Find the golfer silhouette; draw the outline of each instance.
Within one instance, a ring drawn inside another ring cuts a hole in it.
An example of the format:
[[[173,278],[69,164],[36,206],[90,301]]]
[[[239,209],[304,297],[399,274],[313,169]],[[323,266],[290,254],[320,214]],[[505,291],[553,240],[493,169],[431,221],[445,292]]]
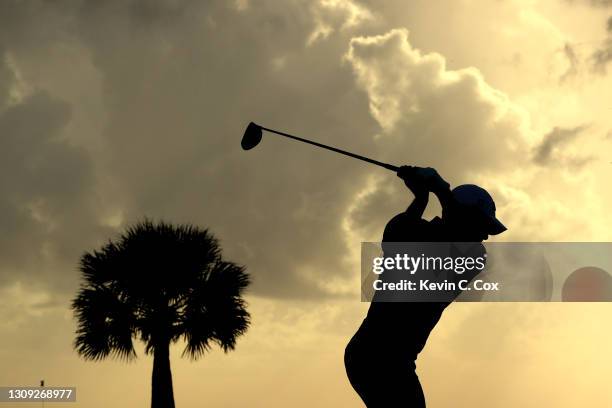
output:
[[[416,372],[416,358],[423,348],[430,333],[439,320],[444,310],[453,301],[439,302],[378,302],[374,299],[363,322],[345,349],[344,361],[349,381],[368,408],[425,408],[425,397]],[[451,191],[448,183],[442,179],[435,169],[403,166],[396,173],[415,196],[406,211],[395,216],[386,224],[382,242],[483,242],[490,235],[496,235],[507,229],[495,216],[495,205],[490,195],[483,189],[474,185],[461,185]],[[428,203],[430,191],[438,198],[442,207],[442,218],[436,217],[428,222],[421,217]]]

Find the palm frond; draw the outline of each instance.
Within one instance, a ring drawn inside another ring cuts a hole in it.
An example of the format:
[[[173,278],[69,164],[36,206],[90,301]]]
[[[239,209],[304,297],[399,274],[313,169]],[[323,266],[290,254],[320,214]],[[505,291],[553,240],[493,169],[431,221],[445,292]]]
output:
[[[114,356],[120,359],[130,360],[137,357],[132,343],[133,325],[133,318],[132,311],[129,305],[123,302],[109,289],[103,286],[83,287],[77,296],[73,301],[72,305],[78,324],[74,346],[78,353],[86,359],[91,360],[99,360],[109,356]]]
[[[225,352],[234,349],[237,338],[245,333],[250,323],[250,316],[246,309],[246,302],[240,297],[251,281],[242,267],[227,261],[219,261],[210,268],[206,276],[198,285],[192,289],[186,302],[181,328],[187,345],[183,353],[195,360],[209,350],[211,341],[218,344]]]

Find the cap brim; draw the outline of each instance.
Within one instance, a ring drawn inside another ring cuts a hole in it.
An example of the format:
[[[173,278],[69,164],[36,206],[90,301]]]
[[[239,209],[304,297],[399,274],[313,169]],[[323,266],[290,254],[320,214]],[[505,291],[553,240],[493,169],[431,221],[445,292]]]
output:
[[[488,234],[491,235],[497,235],[507,230],[507,228],[497,219],[493,217],[489,217],[488,228]]]

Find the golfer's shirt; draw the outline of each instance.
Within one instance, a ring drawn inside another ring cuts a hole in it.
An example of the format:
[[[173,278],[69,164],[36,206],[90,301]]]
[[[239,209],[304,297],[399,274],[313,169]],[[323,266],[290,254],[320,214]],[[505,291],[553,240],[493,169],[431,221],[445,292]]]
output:
[[[361,326],[356,336],[368,342],[373,341],[400,356],[402,360],[409,360],[414,361],[423,348],[431,331],[439,320],[445,308],[460,294],[462,290],[453,290],[443,295],[445,301],[436,302],[432,301],[421,302],[409,301],[377,301],[376,296],[370,306],[368,313]],[[437,217],[428,222],[420,218],[416,219],[405,213],[401,213],[391,219],[385,229],[383,237],[383,248],[386,256],[394,256],[392,244],[385,246],[385,242],[413,242],[418,243],[437,242],[448,243],[450,234],[441,219]],[[481,244],[470,251],[474,257],[485,252],[484,248]],[[481,270],[476,270],[469,274],[459,275],[461,279],[472,280]],[[458,250],[451,245],[444,250],[453,252]]]

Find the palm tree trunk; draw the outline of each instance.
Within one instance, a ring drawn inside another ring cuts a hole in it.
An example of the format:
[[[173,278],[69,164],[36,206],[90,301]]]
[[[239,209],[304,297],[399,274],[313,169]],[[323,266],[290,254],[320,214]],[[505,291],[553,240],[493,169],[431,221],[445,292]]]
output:
[[[169,355],[169,342],[162,342],[154,347],[154,355],[152,379],[152,391],[151,408],[174,408],[175,406],[174,402],[172,380]]]

